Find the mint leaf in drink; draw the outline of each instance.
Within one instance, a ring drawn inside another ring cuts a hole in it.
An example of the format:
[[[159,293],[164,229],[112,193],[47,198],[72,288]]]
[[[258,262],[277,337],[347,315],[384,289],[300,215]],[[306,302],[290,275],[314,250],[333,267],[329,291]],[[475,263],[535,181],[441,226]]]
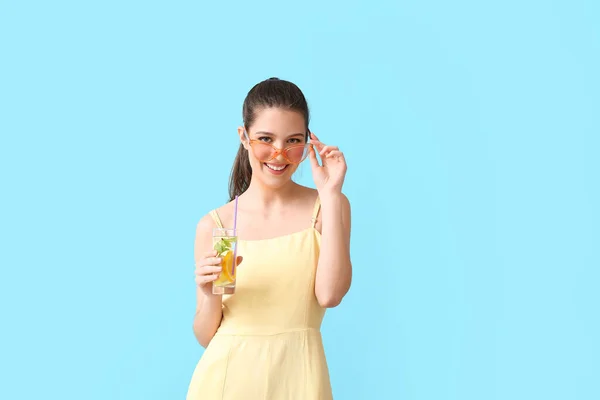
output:
[[[220,239],[214,246],[214,248],[219,254],[220,255],[229,249],[228,248],[228,247],[223,239]]]

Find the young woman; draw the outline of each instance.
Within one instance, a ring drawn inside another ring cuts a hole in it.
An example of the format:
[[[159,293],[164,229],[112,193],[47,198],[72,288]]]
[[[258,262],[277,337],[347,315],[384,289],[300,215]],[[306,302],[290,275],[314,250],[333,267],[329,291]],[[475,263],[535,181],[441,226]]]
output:
[[[351,284],[350,235],[350,204],[341,191],[347,167],[343,153],[335,146],[324,145],[308,128],[309,112],[304,95],[294,83],[272,78],[258,84],[251,89],[243,103],[243,125],[237,129],[241,143],[234,164],[229,187],[231,201],[203,217],[197,225],[195,248],[197,295],[197,307],[193,327],[198,342],[206,349],[194,372],[188,391],[187,400],[244,400],[319,400],[332,398],[329,375],[321,338],[320,327],[326,308],[338,306]],[[219,275],[221,261],[212,247],[212,230],[216,227],[233,227],[234,199],[239,195],[237,220],[239,265],[235,293],[230,295],[212,295],[212,283]],[[316,190],[299,185],[290,179],[304,158],[309,158]]]

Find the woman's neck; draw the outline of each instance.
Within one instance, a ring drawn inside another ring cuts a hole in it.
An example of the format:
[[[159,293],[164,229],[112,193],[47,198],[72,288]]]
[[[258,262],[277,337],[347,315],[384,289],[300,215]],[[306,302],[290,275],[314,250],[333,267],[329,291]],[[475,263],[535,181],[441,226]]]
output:
[[[292,181],[291,180],[282,186],[278,188],[267,187],[257,180],[252,180],[249,187],[243,195],[251,202],[262,207],[274,206],[279,204],[288,203],[290,199],[294,197],[297,192],[299,185]]]

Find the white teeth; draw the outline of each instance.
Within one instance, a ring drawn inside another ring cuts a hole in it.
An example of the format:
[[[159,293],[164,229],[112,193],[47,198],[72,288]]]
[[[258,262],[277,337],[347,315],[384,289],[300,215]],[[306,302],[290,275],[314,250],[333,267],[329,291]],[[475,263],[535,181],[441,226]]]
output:
[[[264,164],[269,168],[276,171],[280,171],[284,169],[288,165],[282,165],[278,166],[269,164]]]

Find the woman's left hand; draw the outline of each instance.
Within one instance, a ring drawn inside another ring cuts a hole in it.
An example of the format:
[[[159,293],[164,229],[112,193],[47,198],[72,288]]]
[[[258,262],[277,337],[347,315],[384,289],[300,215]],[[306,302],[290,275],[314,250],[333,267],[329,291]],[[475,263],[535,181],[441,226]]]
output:
[[[313,178],[318,191],[321,195],[325,193],[337,193],[341,192],[342,187],[347,169],[347,165],[343,154],[337,146],[328,146],[319,141],[315,134],[311,132],[311,139],[312,145],[309,150],[309,154],[312,170]],[[315,149],[318,151],[322,161],[322,165],[319,165],[316,155]]]

